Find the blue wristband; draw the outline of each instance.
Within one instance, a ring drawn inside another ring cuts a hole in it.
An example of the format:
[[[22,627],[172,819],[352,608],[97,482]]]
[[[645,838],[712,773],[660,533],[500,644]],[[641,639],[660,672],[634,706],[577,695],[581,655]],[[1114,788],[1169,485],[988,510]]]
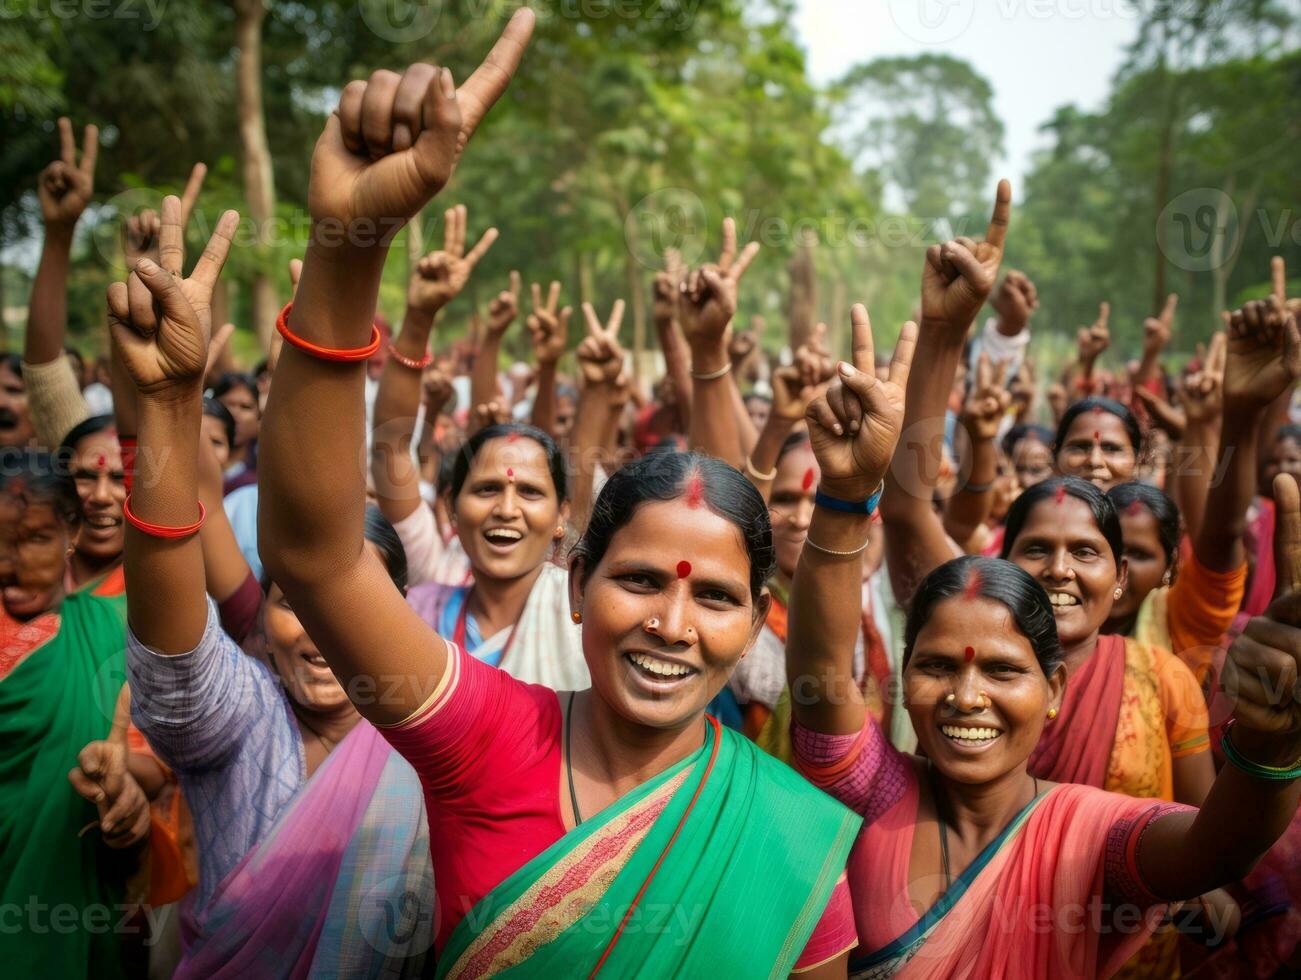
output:
[[[847,501],[827,495],[820,488],[815,494],[815,504],[837,512],[871,516],[876,510],[884,489],[883,480],[870,497],[865,501]]]

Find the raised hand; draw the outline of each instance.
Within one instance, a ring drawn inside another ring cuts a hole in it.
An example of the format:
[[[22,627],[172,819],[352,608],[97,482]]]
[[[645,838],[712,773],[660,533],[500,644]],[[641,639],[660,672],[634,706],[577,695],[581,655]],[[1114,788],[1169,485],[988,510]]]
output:
[[[999,426],[1011,402],[1011,395],[1001,382],[1006,372],[1006,363],[993,364],[985,353],[981,353],[978,359],[975,375],[962,408],[961,421],[973,440],[990,441],[997,437]]]
[[[773,402],[770,416],[779,419],[793,425],[804,418],[812,401],[817,397],[821,389],[820,385],[805,384],[800,368],[794,365],[777,368],[772,375]]]
[[[1156,358],[1170,341],[1174,316],[1178,301],[1178,294],[1170,293],[1158,317],[1150,317],[1145,320],[1144,327],[1143,352],[1145,357]]]
[[[670,323],[676,314],[679,290],[686,271],[681,261],[679,250],[670,248],[665,251],[665,269],[656,273],[653,286],[652,316],[655,323]]]
[[[624,313],[625,304],[622,299],[615,301],[608,321],[603,327],[592,304],[584,303],[582,308],[587,327],[588,335],[579,345],[576,354],[584,381],[589,385],[614,385],[623,370],[624,352],[618,341],[618,333]]]
[[[873,337],[867,309],[858,303],[851,309],[853,365],[841,361],[837,378],[823,395],[818,396],[807,409],[810,442],[821,469],[821,486],[829,495],[847,500],[865,500],[875,492],[891,462],[903,422],[907,381],[918,333],[917,326],[910,321],[904,325],[892,359],[888,381],[880,381],[875,374]]]
[[[181,278],[184,258],[181,202],[176,196],[164,198],[159,237],[160,263],[142,257],[126,281],[110,284],[107,295],[110,331],[115,346],[138,390],[143,394],[159,394],[180,385],[201,382],[207,366],[211,332],[211,295],[227,256],[240,216],[233,209],[224,213],[189,278]]]
[[[432,316],[454,299],[463,289],[476,265],[498,238],[497,228],[489,228],[469,252],[465,251],[467,210],[463,204],[445,211],[444,249],[426,254],[419,262],[408,280],[407,306]]]
[[[1090,327],[1081,327],[1077,332],[1077,353],[1079,361],[1083,363],[1092,363],[1110,346],[1109,319],[1110,307],[1108,302],[1101,302],[1098,317]]]
[[[464,148],[489,109],[504,92],[516,70],[534,29],[535,14],[526,8],[518,10],[483,63],[458,90],[448,69],[422,63],[412,64],[402,75],[386,70],[375,71],[367,81],[354,80],[343,89],[336,111],[330,116],[313,153],[308,197],[309,209],[323,243],[342,234],[345,241],[361,247],[387,244],[401,227],[448,183]]]
[[[1223,390],[1227,357],[1227,338],[1224,332],[1218,332],[1213,335],[1208,352],[1200,343],[1197,350],[1199,367],[1197,371],[1185,375],[1180,382],[1180,400],[1188,421],[1195,424],[1212,424],[1218,422],[1223,408]]]
[[[994,208],[984,241],[962,238],[928,248],[923,269],[922,292],[922,321],[924,325],[964,334],[988,298],[996,280],[1001,263],[1010,214],[1011,186],[1007,180],[1000,180]]]
[[[733,332],[728,345],[728,354],[734,370],[739,370],[755,350],[757,346],[757,331],[753,328]]]
[[[1234,717],[1236,724],[1253,732],[1278,736],[1301,733],[1301,706],[1295,684],[1301,668],[1301,499],[1295,479],[1285,473],[1275,477],[1273,488],[1277,512],[1274,535],[1276,583],[1273,601],[1263,616],[1253,617],[1230,648],[1222,680],[1224,689],[1234,700]]]
[[[1174,441],[1181,440],[1187,427],[1187,414],[1181,407],[1173,405],[1164,398],[1142,385],[1138,385],[1133,389],[1135,395],[1146,407],[1156,425]]]
[[[1038,307],[1037,289],[1029,278],[1019,271],[1010,270],[991,298],[991,304],[1003,325],[1009,329],[1003,331],[1011,336],[1018,333],[1023,329]]]
[[[1301,376],[1301,338],[1295,316],[1288,308],[1286,296],[1286,272],[1282,258],[1276,257],[1272,263],[1272,291],[1269,300],[1252,301],[1230,314],[1223,314],[1228,339],[1224,391],[1225,403],[1236,403],[1258,408],[1272,402]]]
[[[505,424],[511,421],[511,416],[508,404],[504,400],[495,399],[475,406],[474,413],[477,428],[482,428],[491,425],[498,425]]]
[[[738,256],[735,220],[729,217],[723,222],[723,244],[718,263],[706,265],[689,273],[680,285],[678,303],[679,319],[687,342],[693,347],[721,344],[737,308],[739,283],[760,248],[758,242],[750,242]]]
[[[827,328],[825,323],[819,322],[813,329],[806,344],[800,345],[794,352],[792,366],[798,371],[802,387],[820,388],[830,382],[835,373],[834,363],[824,347]]]
[[[566,352],[568,337],[568,323],[572,313],[572,307],[566,306],[557,311],[561,286],[558,281],[551,281],[546,302],[542,302],[541,287],[538,283],[531,284],[531,296],[533,311],[525,321],[531,337],[534,358],[539,366],[555,364]]]
[[[91,741],[81,749],[77,758],[78,765],[68,772],[68,779],[77,793],[97,808],[103,840],[107,846],[120,849],[133,846],[147,837],[151,826],[148,799],[128,769],[127,718],[120,709],[127,696],[125,689],[107,739]]]
[[[483,341],[491,343],[499,343],[501,336],[518,315],[521,278],[518,271],[511,271],[509,280],[510,285],[508,290],[503,290],[492,301],[489,306],[487,323],[483,326],[485,331]]]
[[[432,424],[454,393],[453,380],[450,374],[438,367],[432,366],[426,369],[422,379],[422,397],[426,411],[426,419]]]
[[[46,166],[38,178],[38,195],[45,225],[74,225],[84,211],[92,196],[98,145],[98,128],[88,124],[84,130],[80,164],[76,160],[76,148],[70,120],[61,116],[58,121],[61,147],[59,159]]]
[[[134,270],[140,258],[147,257],[156,263],[159,259],[159,239],[161,224],[159,213],[151,209],[147,209],[137,214],[129,216],[123,224],[123,242],[126,268],[128,272]],[[180,200],[181,229],[183,234],[205,180],[207,171],[206,165],[200,162],[193,166]]]

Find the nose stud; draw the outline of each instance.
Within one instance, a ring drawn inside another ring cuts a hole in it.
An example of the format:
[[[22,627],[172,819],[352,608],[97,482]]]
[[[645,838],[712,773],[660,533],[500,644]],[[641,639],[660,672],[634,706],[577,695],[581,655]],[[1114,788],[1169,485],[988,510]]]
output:
[[[956,702],[956,693],[949,693],[945,699],[945,703],[951,705]]]
[[[992,700],[986,691],[980,691],[978,701],[979,707],[988,708],[992,706]]]
[[[651,617],[644,624],[644,630],[648,633],[654,634],[658,631],[660,624],[659,618]]]

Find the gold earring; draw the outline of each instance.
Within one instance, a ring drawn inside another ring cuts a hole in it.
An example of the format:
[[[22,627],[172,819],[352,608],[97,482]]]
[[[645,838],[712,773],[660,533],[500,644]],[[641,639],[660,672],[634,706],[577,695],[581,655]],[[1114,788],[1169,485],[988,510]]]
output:
[[[581,624],[582,620],[582,613],[574,610],[571,614],[571,619],[574,624]]]
[[[1118,586],[1113,593],[1113,599],[1118,600],[1122,597],[1124,589]]]
[[[1047,713],[1047,718],[1051,720],[1055,719],[1058,715],[1058,710],[1055,708],[1050,708]]]
[[[946,704],[954,704],[956,701],[956,693],[951,693],[946,696],[945,701]]]

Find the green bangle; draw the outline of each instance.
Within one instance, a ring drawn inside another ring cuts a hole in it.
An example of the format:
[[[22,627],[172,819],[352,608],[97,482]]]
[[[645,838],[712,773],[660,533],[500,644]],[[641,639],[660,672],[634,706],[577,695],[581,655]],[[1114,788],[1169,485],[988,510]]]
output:
[[[1271,781],[1290,781],[1301,777],[1301,760],[1289,767],[1275,767],[1258,764],[1243,757],[1233,743],[1231,737],[1232,721],[1225,730],[1221,743],[1221,748],[1228,762],[1248,775]]]

